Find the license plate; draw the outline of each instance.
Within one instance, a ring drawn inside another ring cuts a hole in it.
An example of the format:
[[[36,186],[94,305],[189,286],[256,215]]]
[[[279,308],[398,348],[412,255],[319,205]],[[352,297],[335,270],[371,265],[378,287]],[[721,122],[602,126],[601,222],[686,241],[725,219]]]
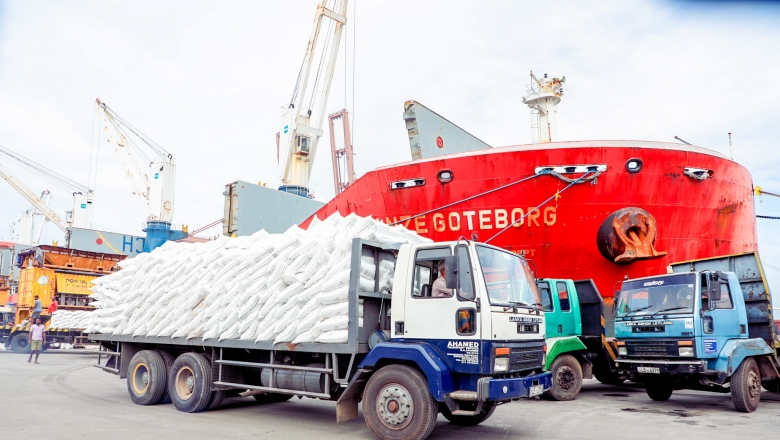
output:
[[[531,386],[529,390],[529,397],[532,397],[543,394],[544,390],[542,385],[538,385],[534,386]]]
[[[645,373],[660,374],[660,368],[658,367],[637,367],[638,374],[639,373]]]

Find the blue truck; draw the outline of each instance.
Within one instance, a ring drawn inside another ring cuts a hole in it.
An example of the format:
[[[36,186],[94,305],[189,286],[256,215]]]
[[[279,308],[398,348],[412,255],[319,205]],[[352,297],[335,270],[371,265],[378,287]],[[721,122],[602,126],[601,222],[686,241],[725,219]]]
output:
[[[456,425],[476,425],[489,418],[498,405],[542,394],[551,387],[551,374],[544,371],[546,353],[544,315],[537,306],[540,300],[529,267],[523,258],[499,248],[467,241],[421,244],[386,247],[360,239],[353,240],[348,312],[348,342],[337,344],[309,343],[297,345],[255,341],[116,336],[105,334],[90,335],[102,348],[96,366],[127,380],[128,394],[136,404],[148,405],[171,401],[179,411],[195,412],[216,408],[226,396],[251,396],[263,403],[281,402],[296,396],[336,401],[336,419],[340,422],[356,418],[361,400],[365,422],[379,439],[424,439],[431,433],[439,413]],[[361,264],[379,267],[384,260],[395,266],[392,293],[381,290],[379,275],[375,275],[375,292],[359,288]],[[434,292],[434,283],[444,265],[449,296]]]
[[[750,253],[671,264],[669,274],[623,281],[616,304],[615,332],[618,348],[617,368],[644,384],[649,397],[656,401],[667,401],[675,390],[686,389],[730,393],[735,407],[740,412],[753,412],[758,407],[762,388],[776,392],[780,391],[776,337],[769,290],[758,253]]]

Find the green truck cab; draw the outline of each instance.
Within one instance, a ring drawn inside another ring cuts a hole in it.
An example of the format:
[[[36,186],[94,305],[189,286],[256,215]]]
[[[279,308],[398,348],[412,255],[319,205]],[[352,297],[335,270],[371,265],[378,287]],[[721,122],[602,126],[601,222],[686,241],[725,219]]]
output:
[[[546,369],[552,373],[553,384],[550,390],[545,393],[547,397],[561,401],[573,400],[580,392],[583,378],[595,378],[603,383],[617,385],[625,381],[627,377],[613,368],[613,363],[617,352],[614,340],[606,338],[605,327],[605,313],[603,300],[592,280],[575,281],[568,279],[557,279],[546,278],[537,280],[537,286],[546,320],[546,340],[547,348]]]

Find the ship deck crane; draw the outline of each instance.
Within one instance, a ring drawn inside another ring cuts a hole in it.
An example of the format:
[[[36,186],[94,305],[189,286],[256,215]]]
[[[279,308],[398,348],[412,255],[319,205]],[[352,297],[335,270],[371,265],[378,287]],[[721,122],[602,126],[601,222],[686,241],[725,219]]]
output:
[[[100,118],[103,130],[107,136],[107,142],[112,145],[115,153],[120,159],[133,189],[133,194],[140,198],[147,212],[147,220],[144,230],[147,234],[144,250],[148,252],[168,241],[187,237],[186,227],[182,230],[174,230],[171,223],[174,211],[175,179],[176,168],[173,155],[145,135],[119,115],[98,98],[95,103],[96,114]]]
[[[93,193],[89,188],[55,172],[7,148],[0,146],[0,156],[10,159],[53,184],[72,193],[74,200],[73,209],[66,212],[66,218],[64,222],[48,205],[49,191],[45,190],[40,197],[35,194],[4,166],[0,163],[0,176],[5,180],[33,206],[25,213],[25,217],[40,214],[44,216],[45,220],[52,223],[66,234],[68,234],[68,227],[91,228]],[[22,235],[23,241],[32,241],[32,227],[31,218],[22,222],[24,231],[29,229],[29,240],[26,232]]]
[[[321,0],[316,13],[312,31],[294,90],[289,104],[283,108],[280,130],[278,137],[279,170],[282,183],[279,190],[310,198],[309,181],[319,140],[323,134],[322,126],[343,30],[346,23],[347,0]],[[330,19],[328,30],[332,29],[332,34],[326,33],[320,60],[313,60],[325,19]],[[309,82],[311,70],[316,64],[317,68],[313,85],[309,92]],[[305,97],[309,97],[309,107],[304,112]],[[332,2],[336,6],[329,10],[328,5]]]

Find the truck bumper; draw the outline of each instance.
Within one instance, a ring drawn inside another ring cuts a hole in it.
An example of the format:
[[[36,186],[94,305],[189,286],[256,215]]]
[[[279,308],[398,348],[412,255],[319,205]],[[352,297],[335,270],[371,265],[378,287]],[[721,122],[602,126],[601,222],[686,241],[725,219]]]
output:
[[[533,397],[531,394],[532,389],[537,392],[535,395],[541,394],[539,386],[541,386],[541,391],[547,391],[552,385],[552,374],[548,372],[538,374],[519,378],[507,378],[505,379],[491,378],[488,383],[488,401],[503,401],[527,397]]]
[[[706,362],[703,360],[692,359],[688,360],[658,360],[636,359],[627,359],[619,358],[615,360],[616,368],[621,371],[643,374],[692,374],[705,373],[706,369]]]

